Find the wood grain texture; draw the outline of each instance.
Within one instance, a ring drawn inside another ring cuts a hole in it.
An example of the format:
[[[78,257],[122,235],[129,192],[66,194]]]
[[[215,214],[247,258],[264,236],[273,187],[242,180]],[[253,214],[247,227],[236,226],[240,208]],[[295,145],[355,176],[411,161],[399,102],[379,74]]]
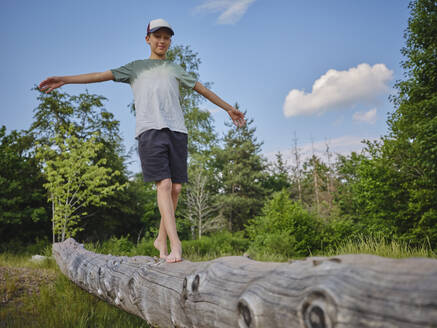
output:
[[[423,258],[391,259],[368,255],[343,255],[332,258],[316,257],[284,263],[257,262],[245,257],[223,257],[207,262],[192,262],[188,261],[172,264],[146,256],[125,257],[97,254],[86,250],[72,238],[53,245],[53,254],[62,272],[83,289],[120,308],[141,317],[155,327],[240,327],[244,328],[265,327],[317,328],[384,327],[396,328],[411,327],[437,327],[437,260]]]

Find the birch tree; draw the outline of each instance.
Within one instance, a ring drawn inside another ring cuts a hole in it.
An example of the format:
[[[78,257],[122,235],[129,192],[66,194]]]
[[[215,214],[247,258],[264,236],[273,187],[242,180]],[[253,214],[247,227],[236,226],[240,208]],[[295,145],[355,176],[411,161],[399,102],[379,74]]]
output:
[[[193,240],[195,233],[195,228],[197,228],[198,238],[200,239],[203,233],[220,230],[226,226],[226,221],[222,215],[214,216],[213,214],[217,211],[218,207],[213,203],[212,198],[207,185],[208,178],[200,168],[194,171],[191,179],[192,181],[188,187],[187,198],[186,202],[187,202],[186,218],[191,222]]]
[[[42,145],[37,148],[37,158],[42,162],[47,181],[44,185],[48,193],[48,199],[52,204],[52,217],[53,241],[63,241],[67,238],[75,236],[77,232],[81,231],[80,220],[88,213],[82,209],[89,205],[100,206],[106,205],[104,198],[125,187],[117,183],[111,185],[107,184],[113,177],[121,173],[105,166],[106,158],[97,159],[97,154],[104,144],[97,142],[96,134],[87,139],[78,138],[74,133],[74,129],[71,125],[65,132],[65,135],[59,134],[52,138],[52,146]]]

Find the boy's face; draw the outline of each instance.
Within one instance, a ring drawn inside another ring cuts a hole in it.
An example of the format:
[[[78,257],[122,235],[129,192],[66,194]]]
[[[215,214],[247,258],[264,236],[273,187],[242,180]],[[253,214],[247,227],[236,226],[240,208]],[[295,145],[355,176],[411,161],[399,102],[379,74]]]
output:
[[[165,58],[166,53],[171,43],[171,33],[164,28],[162,28],[146,36],[146,41],[149,45],[151,49],[152,55],[152,56],[155,55],[160,58]]]

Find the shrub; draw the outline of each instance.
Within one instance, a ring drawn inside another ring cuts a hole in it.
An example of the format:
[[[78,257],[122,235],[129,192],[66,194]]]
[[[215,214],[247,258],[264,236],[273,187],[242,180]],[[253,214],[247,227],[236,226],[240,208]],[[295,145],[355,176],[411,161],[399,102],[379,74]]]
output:
[[[249,221],[249,225],[246,227],[250,242],[250,251],[257,253],[269,253],[273,255],[283,255],[288,257],[295,256],[306,256],[320,248],[320,239],[321,225],[319,220],[312,214],[303,208],[300,203],[290,200],[287,192],[284,190],[274,194],[272,199],[265,204],[261,216]]]
[[[117,255],[129,255],[134,247],[134,243],[129,240],[129,236],[123,236],[118,238],[113,236],[109,239],[100,243],[88,245],[85,247],[88,249],[98,253]]]
[[[242,233],[231,234],[231,233],[226,231],[214,234],[210,236],[204,236],[200,239],[194,240],[182,241],[184,256],[205,256],[216,257],[226,255],[240,255],[247,250],[249,244],[248,240],[244,238]]]

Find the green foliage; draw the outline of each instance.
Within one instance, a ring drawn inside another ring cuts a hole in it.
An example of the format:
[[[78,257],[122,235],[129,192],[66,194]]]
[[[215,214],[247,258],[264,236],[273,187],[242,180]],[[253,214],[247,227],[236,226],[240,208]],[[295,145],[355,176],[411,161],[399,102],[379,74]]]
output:
[[[209,236],[205,236],[200,239],[196,240],[183,241],[182,244],[184,256],[194,260],[207,257],[212,259],[217,257],[233,255],[242,255],[247,250],[249,243],[247,239],[243,237],[242,233],[231,234],[230,232],[219,232],[221,233],[216,233]]]
[[[130,255],[135,245],[130,239],[129,241],[129,236],[123,236],[118,238],[113,236],[107,240],[102,242],[98,242],[95,244],[87,244],[86,247],[88,249],[98,253],[109,254],[115,255],[122,256]]]
[[[355,197],[355,194],[353,188],[354,184],[359,180],[358,169],[362,162],[368,159],[362,154],[357,154],[356,152],[352,152],[349,156],[339,155],[337,159],[336,165],[337,182],[334,197],[335,202],[339,208],[343,216],[358,218],[360,215]]]
[[[214,130],[214,123],[210,112],[201,110],[195,107],[185,113],[185,124],[187,128],[189,136],[188,149],[190,163],[195,165],[199,163],[206,165],[210,160],[213,148],[217,146],[218,140],[217,136]]]
[[[283,158],[283,154],[279,152],[275,154],[276,160],[268,166],[268,176],[267,176],[264,184],[266,188],[272,192],[277,192],[283,189],[289,189],[291,186],[291,180],[289,174],[289,168]]]
[[[33,137],[23,132],[12,131],[8,136],[6,133],[6,127],[2,126],[0,129],[0,239],[3,243],[14,239],[18,241],[33,242],[36,237],[48,236],[47,232],[50,224],[46,200],[46,192],[42,186],[44,179],[40,171],[40,166],[34,155],[32,149]],[[16,234],[19,230],[20,234]]]
[[[321,225],[317,218],[306,210],[300,204],[289,199],[288,191],[284,190],[274,194],[272,199],[266,203],[262,211],[262,215],[257,217],[249,222],[246,229],[250,240],[250,250],[253,252],[266,252],[270,254],[275,254],[284,255],[288,257],[297,256],[305,256],[319,249]]]
[[[44,255],[47,253],[51,254],[51,247],[52,243],[51,242],[46,235],[42,238],[37,237],[30,243],[25,243],[21,240],[17,238],[7,241],[3,241],[0,245],[0,253],[14,254],[29,255],[29,256],[37,254]]]
[[[29,131],[33,134],[40,144],[45,144],[50,143],[50,138],[54,138],[58,134],[73,127],[74,133],[78,138],[86,138],[98,132],[99,142],[111,144],[115,147],[119,147],[119,143],[121,139],[119,136],[119,121],[115,120],[113,114],[106,111],[103,104],[106,98],[102,96],[91,94],[87,92],[81,94],[72,96],[67,93],[55,90],[47,94],[35,88],[39,92],[38,97],[39,105],[35,108],[34,120]]]
[[[112,196],[106,198],[106,205],[100,208],[91,208],[94,212],[93,216],[83,222],[84,231],[78,234],[78,238],[87,242],[96,241],[100,241],[108,239],[112,236],[118,236],[131,235],[132,240],[139,240],[143,236],[150,237],[158,227],[160,216],[156,200],[156,192],[154,183],[144,183],[143,178],[141,173],[137,173],[127,181],[127,187],[120,191],[116,191]]]
[[[92,135],[103,146],[98,149],[95,160],[104,159],[101,165],[115,172],[117,171],[121,174],[112,175],[108,184],[113,185],[125,185],[128,181],[124,152],[119,131],[119,122],[115,120],[113,114],[106,111],[103,104],[106,99],[101,96],[91,94],[87,92],[72,96],[56,90],[48,94],[39,92],[38,96],[39,104],[35,110],[34,121],[29,131],[38,144],[51,146],[56,135],[63,135],[65,131],[70,129],[75,137],[81,140],[89,139]],[[130,200],[127,194],[120,190],[116,190],[114,194],[106,196],[106,206],[89,205],[82,210],[88,213],[88,219],[84,223],[83,227],[85,231],[76,235],[82,239],[96,239],[107,238],[114,234],[124,234],[129,233],[131,229],[142,229],[138,218],[141,214],[131,215],[131,208],[135,207]],[[120,218],[126,218],[126,224],[121,224]]]
[[[406,80],[397,82],[398,95],[391,99],[398,107],[388,120],[390,135],[385,139],[382,149],[382,157],[390,161],[397,174],[397,183],[406,191],[402,198],[396,199],[398,215],[409,222],[405,237],[419,242],[425,238],[430,238],[433,247],[437,247],[437,213],[435,209],[435,201],[437,197],[437,3],[432,0],[418,0],[410,2],[411,15],[405,35],[406,44],[401,53],[407,58],[402,64],[405,71]]]
[[[415,246],[422,244],[424,240],[429,240],[432,247],[437,247],[437,214],[435,203],[437,196],[437,3],[433,0],[417,0],[410,3],[411,15],[405,35],[406,44],[401,53],[406,57],[402,65],[405,71],[405,80],[397,82],[396,87],[399,93],[391,98],[397,108],[388,118],[389,134],[379,142],[367,143],[367,158],[362,158],[357,162],[354,179],[347,188],[351,195],[347,210],[359,217],[369,233],[381,233],[390,238],[412,242]]]
[[[247,124],[239,128],[235,128],[228,124],[230,128],[224,138],[224,149],[217,149],[216,161],[216,166],[219,173],[217,177],[221,192],[219,197],[219,201],[222,205],[223,214],[228,220],[230,231],[238,231],[243,229],[248,220],[259,214],[268,191],[265,187],[266,174],[265,170],[266,166],[265,159],[260,155],[262,143],[258,142],[255,134],[256,128],[252,127],[253,123],[253,119],[247,119]]]
[[[96,161],[97,153],[104,145],[97,142],[94,136],[86,140],[77,138],[74,134],[74,127],[70,128],[64,132],[67,136],[59,135],[49,139],[53,146],[43,145],[37,149],[37,156],[44,165],[44,171],[47,181],[44,185],[48,192],[48,197],[52,205],[53,234],[57,240],[64,241],[67,237],[72,237],[83,228],[79,225],[79,219],[87,214],[81,209],[91,204],[97,206],[106,205],[104,198],[125,186],[117,183],[109,185],[110,177],[121,173],[102,166],[107,160],[103,158]]]

